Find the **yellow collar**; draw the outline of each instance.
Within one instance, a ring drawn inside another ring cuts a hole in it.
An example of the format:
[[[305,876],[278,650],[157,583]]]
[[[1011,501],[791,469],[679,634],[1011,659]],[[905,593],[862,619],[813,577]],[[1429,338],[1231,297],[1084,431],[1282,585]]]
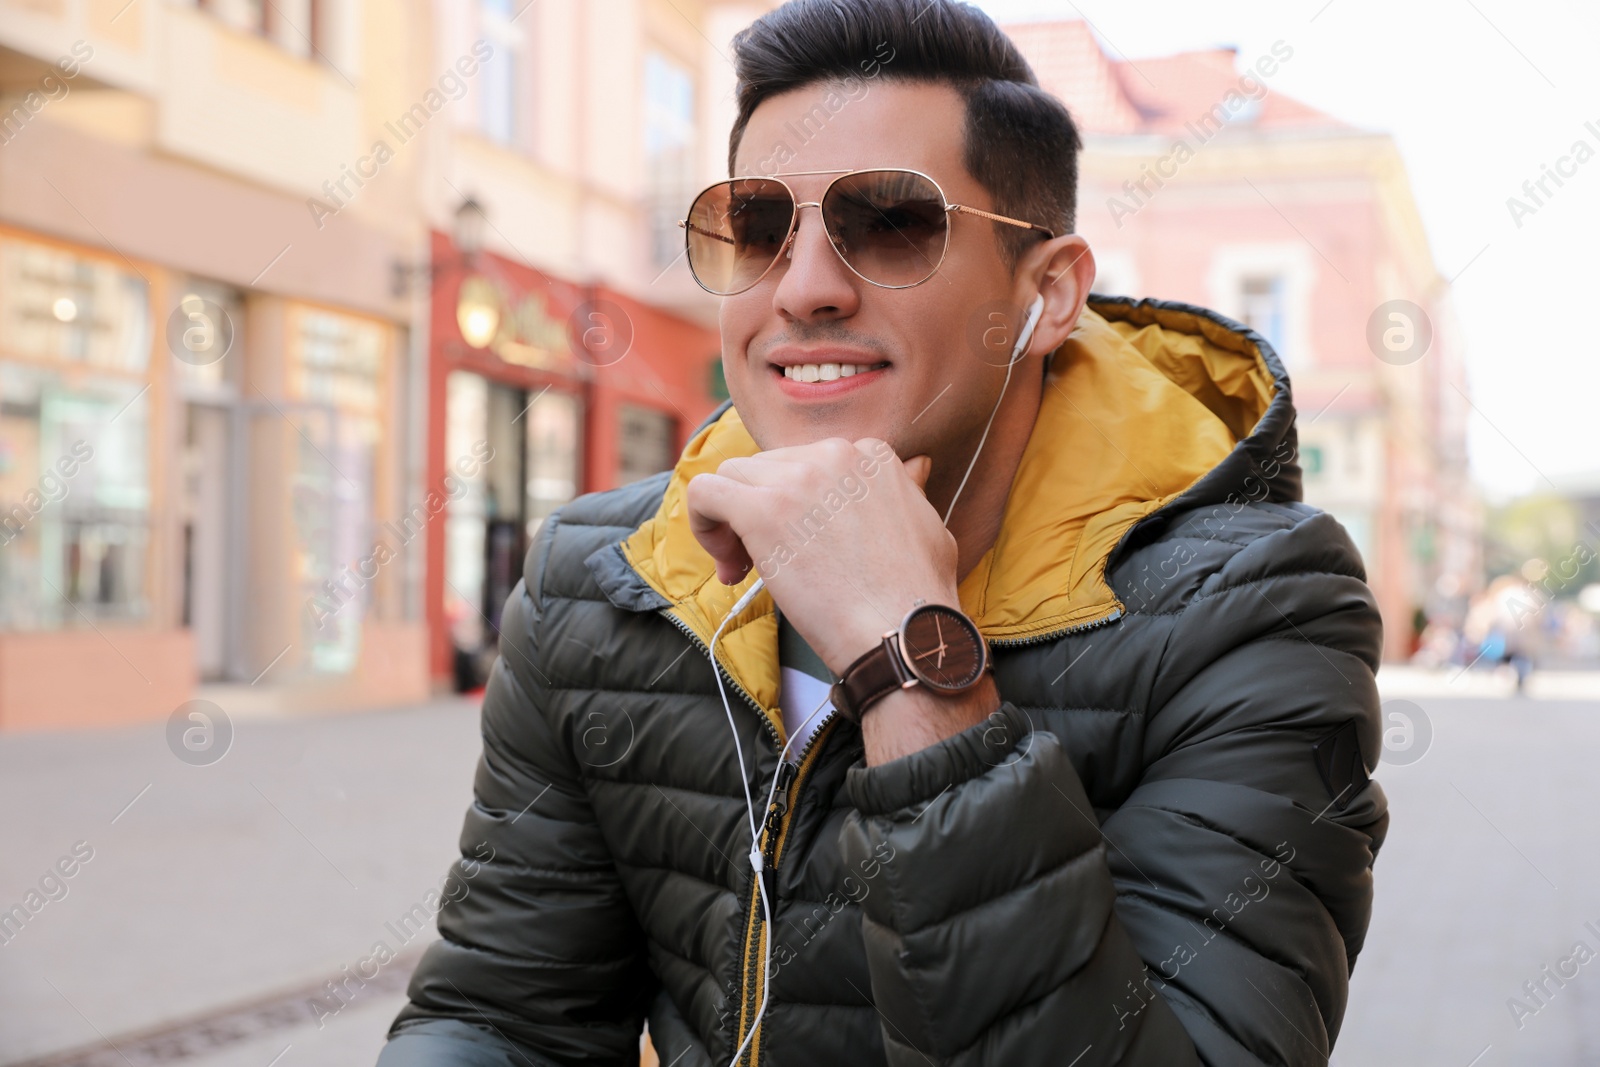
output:
[[[1039,413],[1012,484],[997,541],[959,586],[961,606],[990,641],[1019,643],[1117,617],[1122,608],[1104,576],[1107,559],[1131,525],[1167,504],[1222,461],[1263,415],[1276,392],[1272,375],[1253,343],[1193,311],[1147,308],[1132,316],[1129,304],[1099,303],[1084,312],[1069,339],[1054,353]],[[685,501],[687,483],[697,474],[714,471],[723,460],[760,451],[733,408],[692,438],[678,462],[657,513],[622,543],[623,555],[642,579],[673,604],[666,612],[706,645],[730,607],[755,579],[754,572],[735,588],[717,582],[713,562],[691,533]],[[763,709],[782,736],[776,618],[773,601],[764,590],[722,634],[717,657],[735,683]]]

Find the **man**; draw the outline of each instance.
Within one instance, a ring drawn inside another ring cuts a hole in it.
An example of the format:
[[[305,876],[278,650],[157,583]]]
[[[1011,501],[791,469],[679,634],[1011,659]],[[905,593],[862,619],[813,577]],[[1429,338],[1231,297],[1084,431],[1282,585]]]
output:
[[[1289,379],[1262,338],[1199,308],[1088,297],[1094,258],[1071,230],[1078,133],[986,15],[943,0],[793,0],[735,39],[739,112],[730,143],[733,176],[697,198],[685,221],[691,269],[722,301],[723,362],[733,403],[694,436],[673,472],[574,502],[544,525],[503,617],[501,651],[483,706],[484,752],[460,844],[475,874],[414,976],[381,1066],[635,1063],[645,1021],[662,1064],[1325,1064],[1370,914],[1372,861],[1387,825],[1386,800],[1367,775],[1377,756],[1379,621],[1355,548],[1333,519],[1301,503]]]

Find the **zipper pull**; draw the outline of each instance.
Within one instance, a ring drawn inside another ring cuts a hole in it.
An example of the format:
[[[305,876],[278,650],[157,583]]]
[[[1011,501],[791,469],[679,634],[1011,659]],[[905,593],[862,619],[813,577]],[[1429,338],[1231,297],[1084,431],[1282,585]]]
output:
[[[773,802],[763,823],[764,845],[758,850],[753,851],[752,860],[759,853],[762,861],[757,870],[769,907],[777,902],[777,890],[776,869],[773,861],[776,848],[779,825],[789,806],[788,791],[799,768],[786,760],[781,762],[776,774],[776,783],[773,793]]]
[[[776,786],[773,792],[773,803],[768,813],[766,824],[769,831],[775,828],[776,824],[787,812],[789,804],[789,789],[797,772],[797,766],[787,761],[782,761],[776,773]]]

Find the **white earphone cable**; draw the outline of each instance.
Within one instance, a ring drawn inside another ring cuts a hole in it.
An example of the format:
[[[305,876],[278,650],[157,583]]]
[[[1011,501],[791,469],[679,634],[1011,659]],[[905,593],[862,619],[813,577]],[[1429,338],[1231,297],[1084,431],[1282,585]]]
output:
[[[770,982],[767,977],[771,962],[771,938],[769,933],[763,943],[762,982],[762,997],[750,1029],[730,1062],[730,1067],[735,1067],[751,1041],[763,1016],[770,992]],[[761,855],[758,838],[753,838],[757,843],[751,854],[752,865],[754,869],[763,913],[763,921],[770,932],[771,916],[771,903],[767,897],[765,881],[762,877],[764,860]],[[829,698],[825,696],[788,739],[779,754],[780,765],[784,760],[793,741],[804,735],[805,728],[829,703]],[[777,786],[781,775],[774,774],[764,811],[770,811],[775,799]]]
[[[707,651],[723,704],[734,739],[746,801],[752,844],[749,860],[755,875],[765,925],[770,932],[771,906],[763,874],[764,858],[739,736],[727,694],[715,656],[715,647],[728,623],[748,606],[764,587],[764,580],[758,576],[757,580],[735,603],[716,630]],[[1003,400],[1016,363],[1024,356],[1044,307],[1043,294],[1036,296],[1029,307],[1024,324],[1007,365],[1002,388],[985,426],[977,447],[943,518],[946,525],[986,443],[989,432]],[[757,1031],[763,1018],[770,992],[771,932],[763,939],[762,998],[745,1037],[730,1060],[729,1067],[736,1067]],[[805,728],[830,701],[826,697],[792,734],[779,753],[780,769],[794,740],[803,735]],[[772,809],[780,774],[774,774],[764,811]]]
[[[1000,407],[1009,384],[1014,366],[1025,353],[1043,309],[1043,297],[1039,294],[1030,305],[1025,323],[1006,367],[1006,372],[1000,393],[987,421],[977,447],[959,485],[948,506],[942,522],[947,526],[955,507],[956,503],[965,487],[986,443],[988,435]]]

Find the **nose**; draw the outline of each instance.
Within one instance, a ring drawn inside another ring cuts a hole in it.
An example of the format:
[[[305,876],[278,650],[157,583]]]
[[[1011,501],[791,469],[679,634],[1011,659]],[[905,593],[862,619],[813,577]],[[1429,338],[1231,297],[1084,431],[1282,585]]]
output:
[[[828,321],[848,318],[859,310],[861,280],[845,264],[828,237],[819,206],[815,201],[797,204],[799,219],[776,269],[783,272],[773,292],[773,308],[783,318],[801,322]],[[819,209],[813,213],[808,208]]]

